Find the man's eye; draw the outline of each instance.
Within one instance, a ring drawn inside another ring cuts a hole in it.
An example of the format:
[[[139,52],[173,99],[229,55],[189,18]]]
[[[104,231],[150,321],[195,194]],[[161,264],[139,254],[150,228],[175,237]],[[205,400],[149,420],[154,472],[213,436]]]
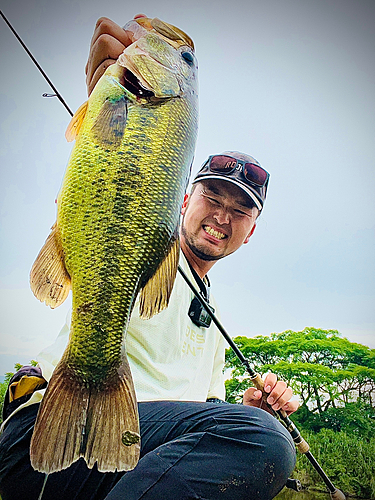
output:
[[[216,204],[220,204],[219,203],[216,199],[209,197],[207,197],[209,201],[210,200],[212,203]]]
[[[250,217],[250,215],[240,210],[237,209],[233,211],[237,214],[236,215],[242,216],[246,216]]]

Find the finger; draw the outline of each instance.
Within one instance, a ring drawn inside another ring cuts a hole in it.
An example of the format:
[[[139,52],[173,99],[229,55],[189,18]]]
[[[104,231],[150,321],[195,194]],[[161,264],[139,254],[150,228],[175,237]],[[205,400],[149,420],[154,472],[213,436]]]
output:
[[[109,19],[103,17],[98,20],[96,26],[91,42],[88,60],[85,68],[87,85],[89,95],[94,86],[91,82],[95,73],[102,63],[108,59],[112,59],[116,60],[126,47],[130,45],[133,41],[131,32],[126,31]],[[96,78],[95,84],[99,78]]]
[[[96,41],[94,45],[91,47],[86,67],[86,74],[88,78],[91,78],[100,64],[101,64],[107,59],[112,59],[116,60],[120,54],[124,51],[125,45],[119,41],[115,38],[108,34],[102,34]]]
[[[281,384],[281,389],[280,388],[281,393],[279,397],[277,397],[277,392],[273,397],[273,391],[270,396],[267,398],[267,402],[272,405],[273,410],[277,410],[281,408],[288,402],[289,402],[293,394],[293,392],[291,388],[290,387],[286,387],[286,384]],[[282,389],[283,387],[284,389],[283,391]],[[273,402],[270,401],[273,400]]]
[[[242,403],[246,406],[255,406],[260,407],[262,404],[262,391],[259,390],[254,387],[251,387],[245,391],[243,396]]]
[[[131,34],[127,32],[120,26],[116,23],[105,17],[101,17],[103,18],[98,19],[91,42],[90,47],[90,51],[93,46],[101,36],[105,34],[109,35],[117,40],[121,43],[126,47],[132,43]]]
[[[299,401],[295,400],[294,401],[290,401],[284,405],[281,409],[283,410],[289,415],[295,412],[299,407],[300,406]]]
[[[264,403],[263,396],[263,392],[260,390],[253,387],[247,389],[244,394],[243,397],[243,404],[247,406],[255,407],[260,408],[272,414],[272,410],[265,404]]]
[[[275,386],[277,382],[277,376],[273,373],[268,373],[265,378],[264,381],[264,391],[268,393],[270,393]]]
[[[269,394],[267,398],[267,402],[272,405],[276,402],[285,391],[287,387],[286,383],[282,381],[278,381],[274,386]]]
[[[103,63],[99,65],[94,74],[89,78],[89,76],[86,77],[86,80],[88,95],[90,95],[96,84],[105,71],[108,67],[116,62],[116,59],[106,59]]]
[[[246,390],[243,396],[243,404],[250,404],[250,406],[253,402],[258,401],[262,398],[262,392],[259,390],[253,387],[251,387]]]

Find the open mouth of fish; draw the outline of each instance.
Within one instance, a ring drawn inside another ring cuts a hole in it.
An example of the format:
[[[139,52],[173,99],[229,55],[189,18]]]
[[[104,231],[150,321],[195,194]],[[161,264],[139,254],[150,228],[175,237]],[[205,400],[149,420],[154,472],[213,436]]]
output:
[[[125,68],[124,72],[123,79],[121,83],[129,92],[138,97],[149,98],[156,96],[153,92],[143,86],[139,80],[129,69]]]

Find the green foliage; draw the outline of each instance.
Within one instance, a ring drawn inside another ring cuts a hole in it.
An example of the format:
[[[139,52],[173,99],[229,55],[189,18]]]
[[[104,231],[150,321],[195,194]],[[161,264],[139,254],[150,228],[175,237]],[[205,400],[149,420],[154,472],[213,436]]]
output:
[[[375,409],[367,403],[359,400],[359,401],[347,403],[342,407],[337,408],[331,407],[321,413],[313,413],[306,405],[302,405],[297,412],[291,418],[299,429],[310,430],[314,432],[318,432],[322,429],[330,429],[337,432],[343,431],[354,436],[358,436],[364,439],[370,439],[375,436]]]
[[[291,386],[302,402],[301,408],[291,417],[310,446],[312,452],[334,484],[340,489],[351,495],[375,499],[375,350],[359,344],[353,343],[343,337],[335,330],[320,330],[312,328],[306,328],[300,332],[288,331],[254,338],[238,337],[234,340],[254,369],[261,374],[272,371]],[[226,381],[227,401],[240,404],[244,390],[253,384],[246,374],[246,370],[230,348],[226,354],[226,366],[232,377]],[[294,474],[305,486],[324,489],[322,481],[308,460],[299,453]]]
[[[269,337],[259,336],[254,338],[238,337],[234,340],[256,371],[263,373],[271,370],[288,383],[299,396],[303,404],[307,405],[311,411],[321,413],[326,411],[330,408],[338,408],[356,400],[360,400],[374,407],[375,387],[375,350],[363,345],[351,342],[343,337],[335,330],[320,330],[312,328],[307,328],[299,332],[287,331],[280,333],[273,333]],[[226,362],[228,368],[232,370],[232,380],[227,383],[228,395],[228,400],[239,402],[240,392],[251,384],[244,379],[245,369],[231,350],[227,350]]]
[[[5,375],[5,377],[4,382],[0,383],[0,403],[1,411],[3,406],[5,396],[8,386],[9,382],[12,377],[14,373],[12,372],[7,372]],[[20,368],[16,368],[18,366],[16,365],[15,365],[16,371]]]
[[[370,439],[365,439],[359,436],[342,431],[338,432],[328,429],[323,429],[317,433],[304,433],[305,438],[309,444],[312,452],[319,463],[323,465],[324,470],[335,486],[350,495],[365,498],[375,498],[375,438],[374,434]],[[293,476],[300,479],[305,486],[318,487],[323,484],[320,477],[310,463],[303,455],[298,454],[296,467]]]

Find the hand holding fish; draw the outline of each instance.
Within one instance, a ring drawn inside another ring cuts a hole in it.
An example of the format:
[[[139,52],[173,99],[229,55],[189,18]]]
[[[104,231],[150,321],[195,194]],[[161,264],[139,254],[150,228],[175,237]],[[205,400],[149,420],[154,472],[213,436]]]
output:
[[[131,32],[127,31],[111,20],[105,17],[101,17],[97,21],[90,46],[90,50],[87,63],[85,69],[88,95],[90,95],[96,84],[109,66],[115,63],[119,55],[123,52],[125,48],[132,44],[134,40]],[[134,20],[145,16],[143,13],[134,16]]]
[[[289,415],[295,412],[299,406],[299,402],[295,400],[291,401],[291,398],[293,394],[292,390],[285,382],[278,380],[276,375],[272,373],[268,373],[264,380],[264,390],[266,394],[268,392],[267,401],[272,407],[276,411],[280,409],[284,410]],[[265,410],[270,412],[266,405],[262,405],[262,392],[254,387],[250,387],[245,392],[243,398],[243,405],[262,407]]]

